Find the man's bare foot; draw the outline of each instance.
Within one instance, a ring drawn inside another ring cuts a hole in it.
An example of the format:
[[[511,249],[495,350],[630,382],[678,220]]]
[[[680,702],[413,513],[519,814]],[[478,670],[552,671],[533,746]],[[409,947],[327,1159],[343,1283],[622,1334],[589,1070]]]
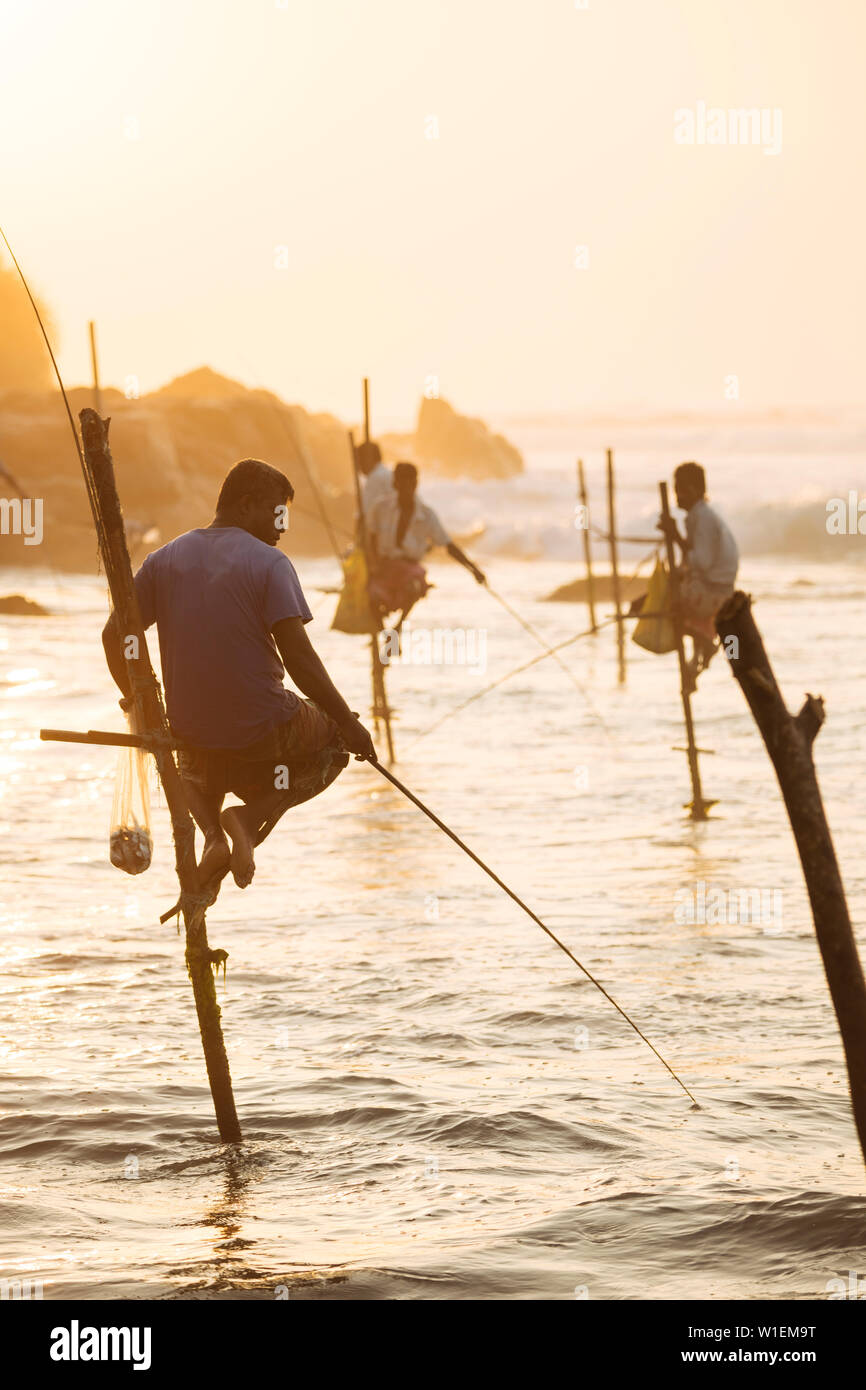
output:
[[[255,867],[253,852],[254,846],[242,809],[238,807],[231,807],[221,813],[220,823],[231,841],[230,868],[235,882],[241,888],[248,887],[254,877]]]
[[[219,880],[228,872],[231,855],[229,844],[224,832],[220,829],[206,835],[202,857],[198,867],[200,884],[204,887],[214,879]]]

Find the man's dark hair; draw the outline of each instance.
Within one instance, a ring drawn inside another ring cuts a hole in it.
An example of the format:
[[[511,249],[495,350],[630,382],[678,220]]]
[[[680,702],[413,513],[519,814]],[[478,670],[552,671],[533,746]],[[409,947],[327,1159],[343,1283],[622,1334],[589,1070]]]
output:
[[[261,460],[250,458],[239,461],[233,466],[223,481],[217,501],[217,512],[229,510],[236,506],[243,497],[261,499],[275,495],[278,491],[290,500],[294,498],[294,489],[284,473]]]
[[[413,463],[403,461],[397,463],[394,468],[393,477],[394,486],[399,487],[404,483],[417,482],[418,472],[417,468]]]
[[[382,460],[381,448],[377,442],[372,440],[364,440],[357,447],[357,455],[359,467],[366,473],[371,472]]]
[[[700,495],[704,496],[706,492],[706,478],[704,468],[696,462],[684,462],[675,469],[674,478],[699,489]]]

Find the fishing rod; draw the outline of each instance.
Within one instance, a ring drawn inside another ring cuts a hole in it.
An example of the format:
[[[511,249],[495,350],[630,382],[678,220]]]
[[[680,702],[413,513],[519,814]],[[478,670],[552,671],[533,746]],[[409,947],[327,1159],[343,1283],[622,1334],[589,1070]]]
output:
[[[317,521],[325,530],[336,558],[342,567],[342,550],[335,533],[340,530],[349,540],[351,535],[342,527],[334,524],[328,514],[321,491],[310,464],[309,450],[291,413],[291,407],[277,401],[268,389],[264,394],[267,398],[267,404],[279,422],[283,434],[291,445],[299,460],[316,503],[318,514],[292,503],[292,510]],[[245,353],[242,357],[246,369],[253,365]],[[259,373],[254,369],[251,376],[260,379]]]
[[[404,784],[379,762],[367,756],[357,755],[359,761],[366,761],[421,811],[483,870],[546,934],[572,961],[613,1006],[650,1049],[689,1098],[696,1108],[700,1108],[694,1096],[670,1065],[632,1019],[594,975],[582,964],[572,952],[540,918],[477,854]]]
[[[0,225],[0,234],[17,272],[32,307],[49,355],[54,372],[61,392],[80,464],[94,521],[99,533],[100,524],[94,487],[86,464],[78,431],[76,427],[68,397],[48,334],[38,307],[19,263],[4,231]]]
[[[292,513],[296,513],[318,523],[321,527],[325,526],[322,516],[318,513],[297,504],[294,500],[291,507]],[[352,533],[343,526],[338,523],[332,523],[332,529],[334,533],[339,533],[343,537],[346,544],[352,543]],[[340,553],[335,551],[337,558],[340,558]],[[333,536],[332,539],[332,548],[333,546]]]
[[[314,476],[308,456],[307,446],[293,419],[286,419],[281,411],[280,415],[287,436],[292,441],[315,499],[319,512],[319,518],[327,534],[336,558],[342,567],[342,552],[333,525],[325,507],[321,491]]]

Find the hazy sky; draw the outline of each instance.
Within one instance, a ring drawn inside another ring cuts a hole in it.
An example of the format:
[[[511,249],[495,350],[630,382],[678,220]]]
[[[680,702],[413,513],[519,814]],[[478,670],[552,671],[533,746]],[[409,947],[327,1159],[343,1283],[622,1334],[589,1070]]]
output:
[[[361,375],[372,379],[374,424],[408,423],[428,375],[438,376],[442,394],[469,412],[591,409],[613,404],[726,409],[725,377],[738,376],[741,408],[852,402],[862,394],[866,248],[864,175],[866,0],[590,0],[587,10],[568,0],[68,0],[0,0],[1,220],[26,272],[52,308],[59,329],[61,365],[71,383],[87,379],[87,319],[98,321],[104,378],[118,385],[135,373],[143,391],[202,363],[314,407],[357,416]],[[674,112],[706,106],[781,111],[781,153],[750,145],[676,144]],[[577,246],[586,246],[587,267],[575,268]]]

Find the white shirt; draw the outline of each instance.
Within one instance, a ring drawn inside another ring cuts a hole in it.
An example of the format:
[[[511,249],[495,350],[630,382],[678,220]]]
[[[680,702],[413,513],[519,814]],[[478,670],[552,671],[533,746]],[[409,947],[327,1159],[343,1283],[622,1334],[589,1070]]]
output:
[[[739,563],[738,547],[731,531],[719,514],[703,499],[699,499],[686,514],[686,536],[688,541],[687,560],[689,569],[708,584],[714,586],[733,588]]]
[[[383,558],[402,558],[418,562],[435,546],[446,546],[450,544],[450,539],[436,513],[416,496],[412,516],[400,546],[395,538],[399,521],[399,503],[396,491],[392,490],[390,496],[382,497],[368,514],[369,526],[375,540],[378,554]]]
[[[362,504],[365,515],[369,515],[377,502],[393,492],[393,473],[381,460],[366,477],[363,484],[362,497]]]

